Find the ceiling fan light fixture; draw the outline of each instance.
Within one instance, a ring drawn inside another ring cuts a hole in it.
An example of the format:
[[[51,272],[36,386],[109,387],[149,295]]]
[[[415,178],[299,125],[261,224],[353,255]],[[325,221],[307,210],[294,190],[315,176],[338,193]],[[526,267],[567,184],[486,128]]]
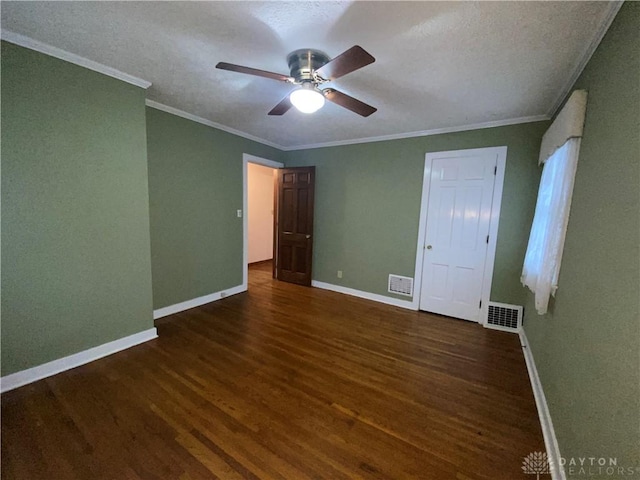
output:
[[[324,95],[310,83],[305,83],[300,88],[295,90],[291,93],[289,98],[292,104],[302,113],[313,113],[320,109],[324,105],[325,101]]]

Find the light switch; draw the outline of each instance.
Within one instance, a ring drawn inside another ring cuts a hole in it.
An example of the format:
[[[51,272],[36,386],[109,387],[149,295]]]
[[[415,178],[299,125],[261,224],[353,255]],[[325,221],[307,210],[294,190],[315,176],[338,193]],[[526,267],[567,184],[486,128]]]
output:
[[[237,211],[237,216],[238,218],[242,218],[242,211],[243,210],[239,209]]]

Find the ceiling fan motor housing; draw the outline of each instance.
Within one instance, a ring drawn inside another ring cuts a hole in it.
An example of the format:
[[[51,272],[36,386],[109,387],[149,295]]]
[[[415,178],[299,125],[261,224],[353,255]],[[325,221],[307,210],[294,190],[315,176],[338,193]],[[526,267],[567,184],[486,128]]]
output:
[[[296,83],[314,82],[313,72],[329,62],[330,59],[328,55],[321,51],[312,49],[299,49],[292,52],[287,56],[287,60],[290,70],[290,75],[295,79]]]

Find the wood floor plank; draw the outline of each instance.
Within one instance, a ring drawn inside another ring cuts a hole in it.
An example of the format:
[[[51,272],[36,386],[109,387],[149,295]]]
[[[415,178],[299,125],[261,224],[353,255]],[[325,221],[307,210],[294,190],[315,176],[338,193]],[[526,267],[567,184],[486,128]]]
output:
[[[490,330],[476,324],[380,304],[327,291],[273,281],[269,263],[261,263],[250,267],[248,292],[157,320],[158,339],[2,395],[2,479],[177,479],[181,480],[362,479],[506,480],[527,479],[521,469],[523,456],[545,448],[518,336]]]

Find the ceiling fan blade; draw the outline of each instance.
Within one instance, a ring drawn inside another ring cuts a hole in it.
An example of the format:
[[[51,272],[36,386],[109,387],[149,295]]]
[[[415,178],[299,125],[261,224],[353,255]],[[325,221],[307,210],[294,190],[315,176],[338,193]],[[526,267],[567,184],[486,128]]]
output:
[[[374,62],[375,58],[367,52],[361,47],[356,45],[336,57],[315,71],[318,75],[327,80],[334,80]]]
[[[323,93],[326,99],[332,102],[364,117],[367,117],[377,111],[377,109],[348,95],[333,89],[324,89]]]
[[[291,82],[294,80],[291,76],[276,73],[253,68],[232,64],[224,62],[219,62],[216,66],[216,68],[235,72],[253,75],[285,82]]]
[[[272,109],[267,115],[274,116],[280,116],[287,112],[293,106],[289,98],[291,94],[287,94],[287,96]]]

